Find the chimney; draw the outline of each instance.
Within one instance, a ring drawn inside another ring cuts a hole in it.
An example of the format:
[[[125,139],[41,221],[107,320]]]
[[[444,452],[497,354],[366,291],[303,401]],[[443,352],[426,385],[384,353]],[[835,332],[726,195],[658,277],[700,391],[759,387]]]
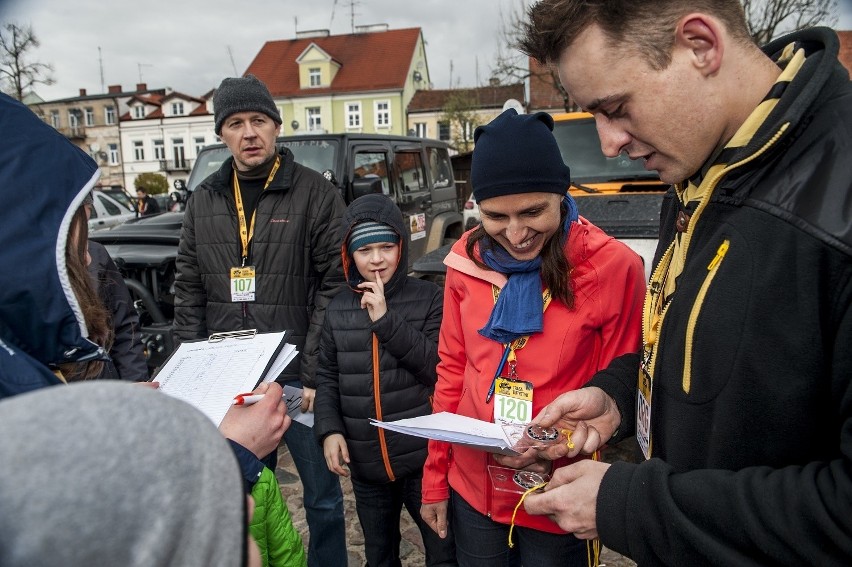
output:
[[[147,84],[145,83],[137,83],[136,86],[136,90],[137,92],[142,91],[147,91]]]
[[[500,86],[500,79],[497,77],[493,76],[489,78],[489,86],[494,87]]]
[[[117,94],[122,92],[122,88],[121,85],[109,85],[108,88],[108,94]]]
[[[80,88],[79,91],[79,95],[80,97],[84,97],[87,96],[87,92],[85,88]]]

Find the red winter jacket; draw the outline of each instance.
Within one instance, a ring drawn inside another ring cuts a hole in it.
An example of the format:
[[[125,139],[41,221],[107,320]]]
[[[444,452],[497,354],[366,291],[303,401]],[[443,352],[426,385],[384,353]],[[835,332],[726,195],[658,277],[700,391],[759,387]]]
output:
[[[518,377],[533,383],[533,417],[561,393],[581,386],[597,371],[606,367],[613,358],[638,351],[641,334],[641,311],[645,292],[644,271],[639,255],[582,218],[573,224],[564,250],[572,269],[570,277],[576,302],[572,310],[555,298],[544,313],[542,334],[533,335],[524,347],[516,351]],[[502,287],[507,278],[500,273],[479,268],[467,257],[465,249],[468,233],[454,245],[445,262],[448,267],[445,286],[444,315],[440,333],[438,376],[434,398],[434,412],[447,411],[493,422],[494,400],[486,404],[485,399],[502,352],[502,345],[477,333],[486,323],[494,306],[492,284]],[[493,490],[486,465],[497,465],[490,453],[431,440],[422,485],[422,499],[425,504],[448,500],[450,486],[474,508],[498,522],[509,524],[520,494]],[[565,533],[546,516],[530,516],[520,507],[514,524],[554,533]]]

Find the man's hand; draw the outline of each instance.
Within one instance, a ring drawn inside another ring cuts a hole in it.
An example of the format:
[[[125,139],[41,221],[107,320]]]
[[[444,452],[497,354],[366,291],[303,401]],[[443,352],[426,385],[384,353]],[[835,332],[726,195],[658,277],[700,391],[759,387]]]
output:
[[[596,503],[601,481],[610,464],[589,460],[584,460],[573,464],[559,468],[554,474],[543,493],[535,492],[528,495],[524,502],[527,513],[534,515],[548,515],[563,529],[581,539],[592,539],[598,536],[596,521]]]
[[[379,274],[376,272],[376,281],[372,282],[366,281],[358,285],[358,288],[365,290],[362,296],[360,305],[362,309],[366,308],[371,321],[375,322],[387,312],[387,307],[384,292],[384,285]]]
[[[440,538],[446,538],[447,534],[447,516],[448,500],[427,504],[422,504],[420,513],[422,518],[430,528],[438,534]]]
[[[499,454],[491,454],[496,462],[502,466],[514,469],[531,471],[544,474],[550,474],[552,467],[552,462],[544,457],[540,456],[538,451],[533,448],[529,448],[522,454],[518,456],[510,456]]]
[[[552,460],[565,456],[573,457],[581,453],[590,454],[597,450],[611,438],[622,420],[615,401],[599,388],[589,387],[564,393],[546,406],[532,422],[545,427],[553,427],[570,432],[570,442],[560,443],[539,451],[539,455]]]
[[[260,459],[276,450],[284,433],[291,423],[291,419],[286,414],[286,405],[282,397],[282,387],[275,383],[264,383],[254,390],[254,394],[265,394],[261,400],[254,404],[246,406],[233,406],[229,409],[219,427],[220,432],[227,438],[233,440],[252,452]]]
[[[302,389],[302,394],[301,411],[304,413],[313,412],[315,394],[316,390],[313,388],[304,387],[304,385]]]
[[[335,433],[327,436],[323,441],[323,451],[328,469],[339,476],[345,477],[349,477],[349,472],[343,465],[344,463],[348,465],[350,461],[347,444],[342,434]]]

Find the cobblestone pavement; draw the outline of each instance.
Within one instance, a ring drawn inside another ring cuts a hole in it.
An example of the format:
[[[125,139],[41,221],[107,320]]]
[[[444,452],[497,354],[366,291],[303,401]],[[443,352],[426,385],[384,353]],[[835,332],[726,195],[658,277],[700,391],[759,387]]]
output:
[[[292,459],[284,443],[279,449],[279,458],[276,473],[282,493],[291,514],[295,527],[299,532],[307,549],[308,532],[302,500],[302,486]],[[364,554],[363,536],[356,512],[351,482],[348,478],[342,478],[341,482],[344,496],[344,511],[347,529],[348,567],[361,567],[366,565]],[[402,539],[400,550],[403,567],[421,567],[425,564],[421,534],[407,512],[404,508],[401,519],[401,529]],[[610,550],[603,548],[599,565],[609,567],[636,567],[634,562]],[[617,446],[604,454],[604,460],[610,461],[621,458],[630,460],[630,448]]]

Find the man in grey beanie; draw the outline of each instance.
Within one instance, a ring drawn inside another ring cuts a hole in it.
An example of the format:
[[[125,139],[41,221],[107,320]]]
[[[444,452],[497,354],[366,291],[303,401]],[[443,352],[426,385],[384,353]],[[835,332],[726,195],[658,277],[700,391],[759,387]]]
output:
[[[174,332],[177,341],[205,339],[212,333],[251,328],[263,332],[290,330],[289,340],[301,354],[277,379],[278,383],[303,388],[303,410],[312,411],[317,353],[326,305],[344,284],[338,236],[326,227],[338,225],[346,205],[336,188],[319,173],[297,164],[289,149],[275,147],[283,119],[267,87],[255,76],[225,78],[213,96],[215,130],[232,154],[222,167],[201,183],[187,202],[176,264]],[[342,494],[338,478],[326,468],[323,453],[309,428],[295,421],[283,436],[304,485],[304,502],[310,537],[307,562],[311,566],[347,564]],[[275,471],[277,451],[269,455],[255,455]]]

